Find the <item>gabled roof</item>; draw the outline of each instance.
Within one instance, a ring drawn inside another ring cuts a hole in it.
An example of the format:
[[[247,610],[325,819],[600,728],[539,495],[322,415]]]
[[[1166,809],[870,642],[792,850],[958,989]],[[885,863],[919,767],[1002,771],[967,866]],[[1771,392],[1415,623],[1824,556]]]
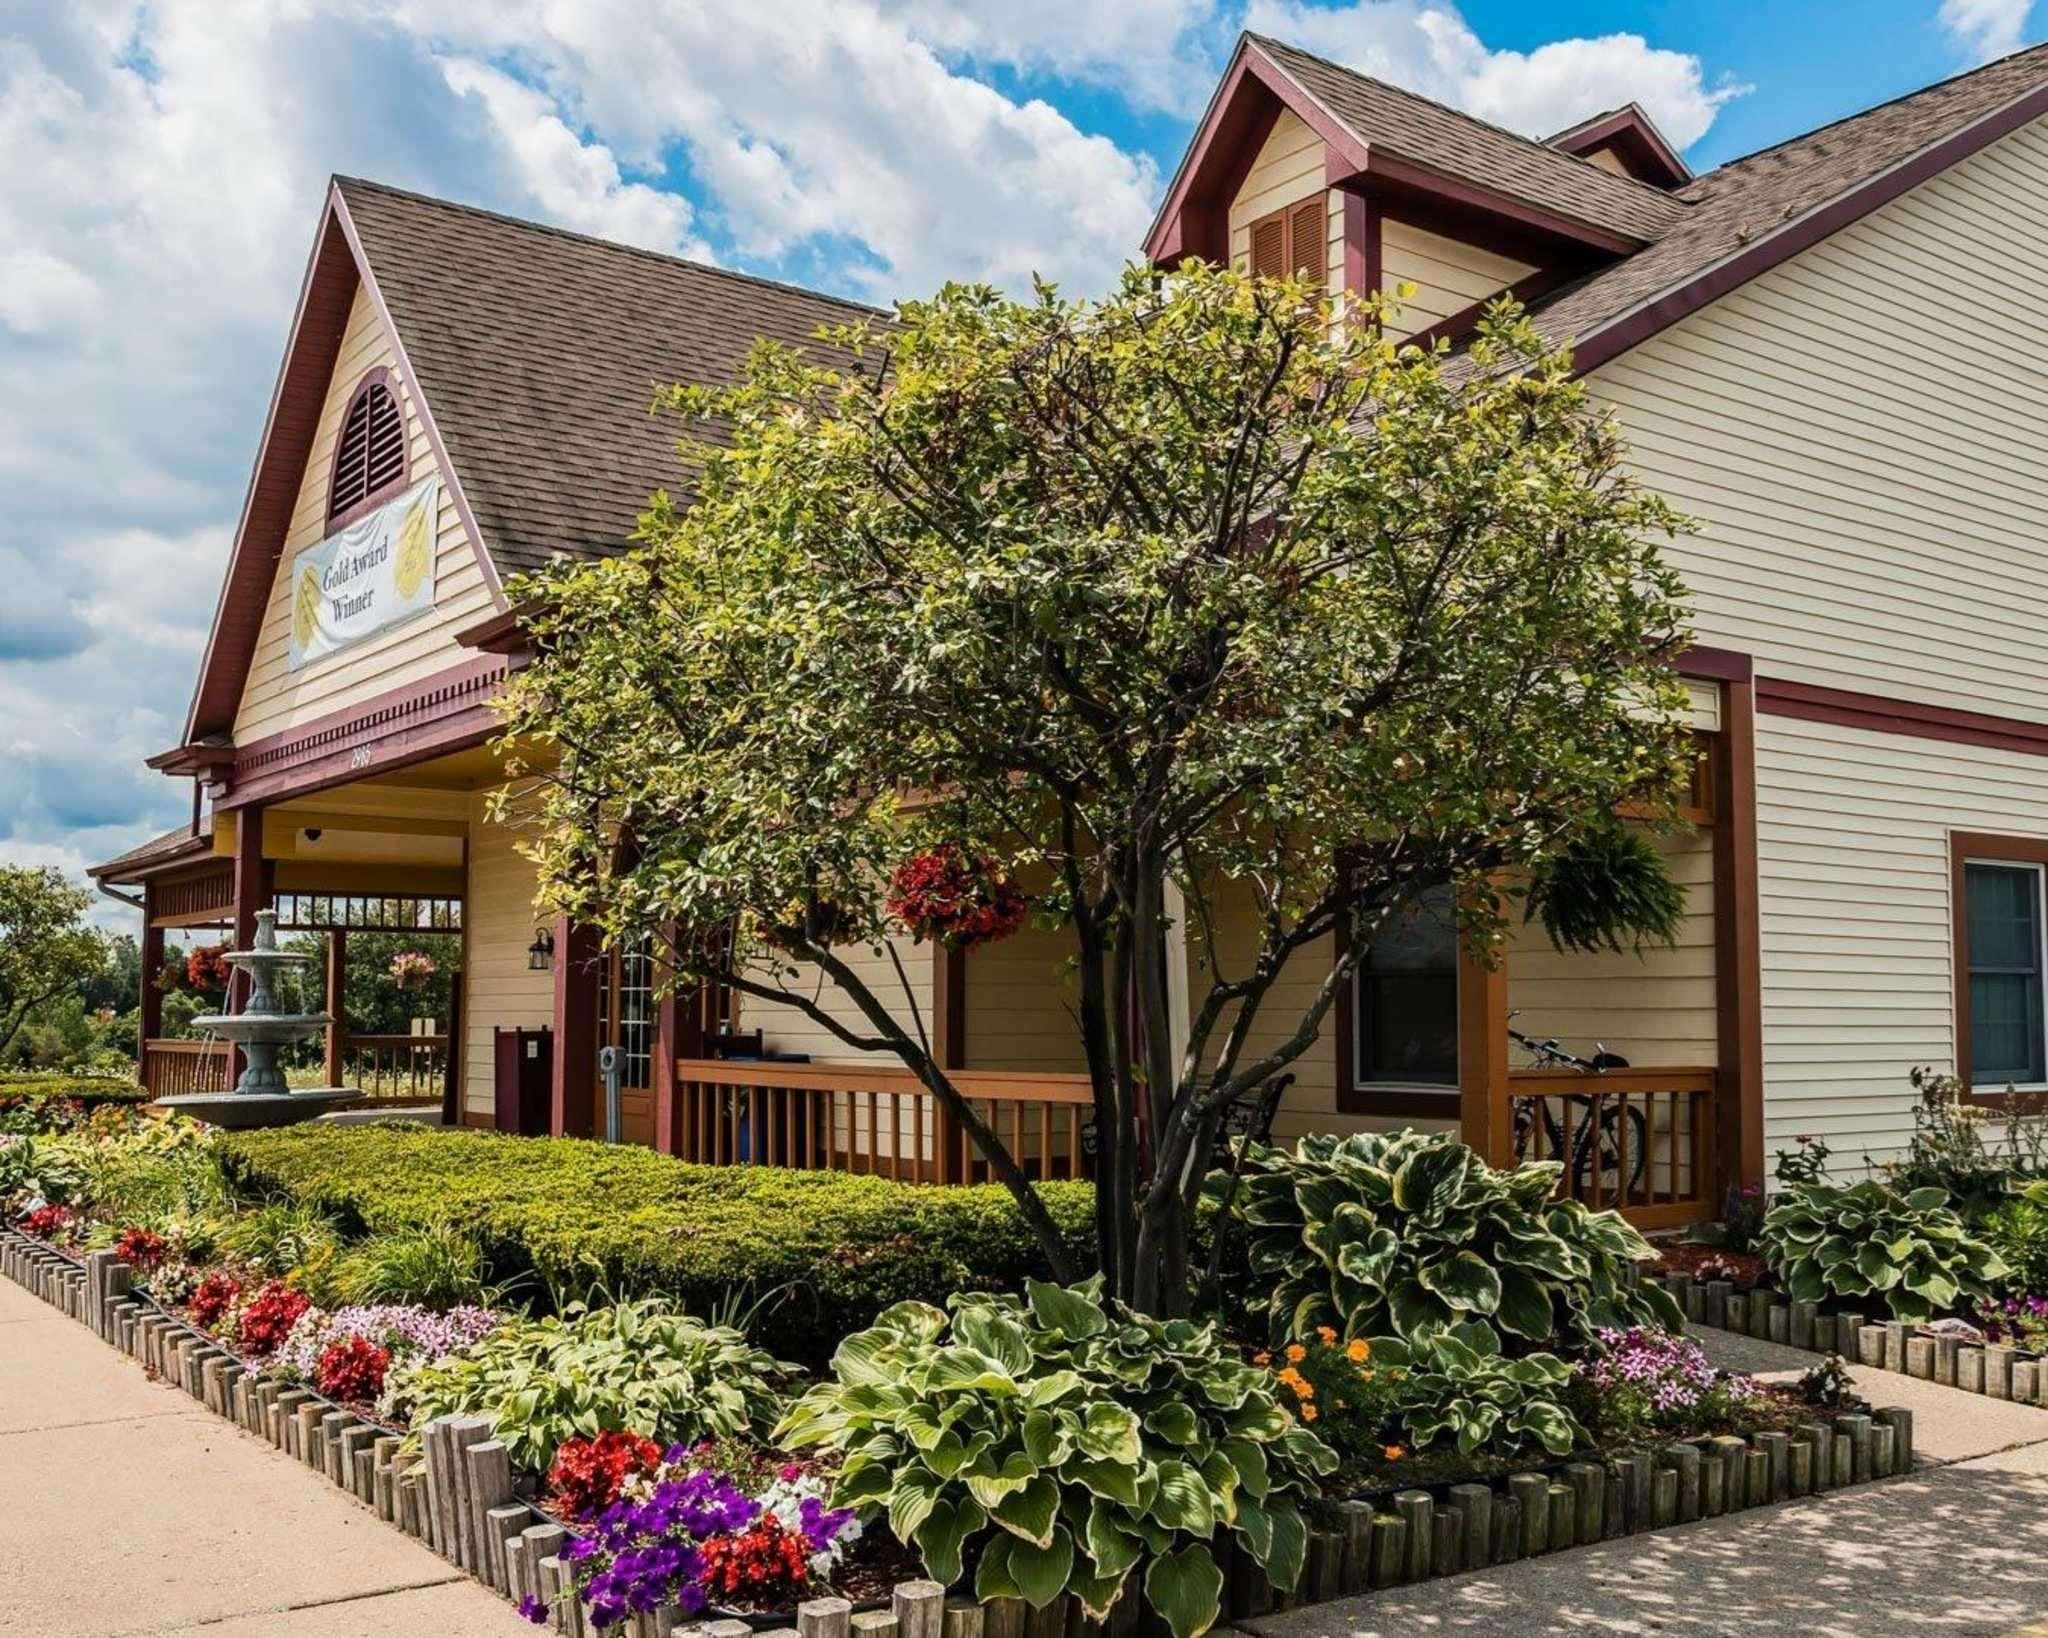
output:
[[[1673,188],[1692,180],[1693,173],[1638,102],[1632,102],[1585,119],[1545,139],[1545,145],[1579,156],[1590,156],[1603,150],[1611,151],[1635,178],[1662,188]]]
[[[1676,191],[1687,210],[1657,242],[1534,303],[1531,309],[1546,334],[1575,344],[1580,369],[1590,369],[2048,111],[2048,45],[2024,51],[1724,165]]]
[[[730,383],[757,337],[807,344],[816,328],[878,314],[859,304],[347,177],[330,185],[179,753],[232,728],[351,304],[360,284],[375,303],[458,511],[484,555],[484,573],[503,608],[502,581],[560,554],[594,557],[623,549],[653,490],[687,481],[676,452],[677,422],[649,413],[658,389],[677,383]]]
[[[87,874],[100,883],[111,885],[138,880],[168,866],[212,856],[212,825],[210,814],[203,818],[197,830],[189,823],[177,827],[109,860],[88,868]]]
[[[1533,140],[1268,37],[1248,34],[1245,41],[1272,61],[1348,131],[1368,153],[1377,150],[1469,186],[1498,193],[1637,243],[1660,238],[1685,212],[1661,189],[1613,172],[1565,150]]]
[[[654,489],[678,487],[677,422],[648,412],[658,390],[674,383],[721,384],[733,381],[758,337],[807,346],[817,328],[877,316],[877,309],[798,288],[350,178],[336,178],[335,187],[370,269],[374,285],[462,483],[485,547],[504,577],[543,564],[554,554],[602,555],[622,548]]]

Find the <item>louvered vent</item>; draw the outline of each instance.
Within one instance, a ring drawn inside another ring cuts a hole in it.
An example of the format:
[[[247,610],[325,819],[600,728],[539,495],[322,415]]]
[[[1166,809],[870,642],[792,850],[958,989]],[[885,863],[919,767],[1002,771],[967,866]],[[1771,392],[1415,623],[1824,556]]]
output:
[[[407,466],[403,417],[395,396],[380,379],[365,384],[351,401],[338,439],[329,511],[330,521],[371,498],[404,484]]]
[[[1276,214],[1254,223],[1251,229],[1251,271],[1255,276],[1276,278],[1284,276],[1287,268],[1287,221],[1283,215]]]
[[[1319,195],[1292,208],[1289,214],[1290,266],[1294,276],[1319,287],[1326,282],[1328,254],[1325,203]]]

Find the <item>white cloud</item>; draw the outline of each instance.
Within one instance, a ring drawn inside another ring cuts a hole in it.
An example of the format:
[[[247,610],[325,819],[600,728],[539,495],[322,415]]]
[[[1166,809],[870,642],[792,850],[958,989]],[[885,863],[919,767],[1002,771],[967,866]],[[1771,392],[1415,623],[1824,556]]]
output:
[[[2033,0],[1943,0],[1938,15],[1939,24],[1947,31],[1958,48],[1980,64],[2009,54],[2021,47]]]
[[[1245,25],[1525,134],[1541,137],[1632,100],[1640,103],[1674,147],[1687,148],[1708,130],[1722,105],[1749,88],[1725,83],[1709,85],[1701,61],[1694,55],[1651,46],[1641,35],[1619,34],[1554,41],[1529,52],[1489,49],[1453,7],[1410,0],[1359,0],[1348,6],[1327,8],[1296,0],[1251,0]]]

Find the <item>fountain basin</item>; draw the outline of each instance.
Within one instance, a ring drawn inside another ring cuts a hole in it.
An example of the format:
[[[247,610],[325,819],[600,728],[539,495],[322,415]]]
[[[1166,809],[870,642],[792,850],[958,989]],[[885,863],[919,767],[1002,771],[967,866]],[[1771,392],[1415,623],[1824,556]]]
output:
[[[316,1088],[269,1092],[232,1092],[176,1095],[157,1099],[155,1105],[226,1129],[253,1129],[280,1126],[306,1121],[365,1099],[362,1091],[342,1088]]]

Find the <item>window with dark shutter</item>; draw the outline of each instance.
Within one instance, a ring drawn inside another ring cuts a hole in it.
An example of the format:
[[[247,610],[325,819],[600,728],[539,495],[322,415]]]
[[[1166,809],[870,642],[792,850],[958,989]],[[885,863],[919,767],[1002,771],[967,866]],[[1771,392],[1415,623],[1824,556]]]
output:
[[[1253,221],[1249,229],[1249,271],[1258,277],[1292,276],[1319,287],[1327,282],[1327,218],[1324,197],[1319,195]]]
[[[345,412],[337,442],[328,511],[330,526],[347,523],[405,486],[408,465],[403,415],[386,371],[378,370],[358,385]]]

